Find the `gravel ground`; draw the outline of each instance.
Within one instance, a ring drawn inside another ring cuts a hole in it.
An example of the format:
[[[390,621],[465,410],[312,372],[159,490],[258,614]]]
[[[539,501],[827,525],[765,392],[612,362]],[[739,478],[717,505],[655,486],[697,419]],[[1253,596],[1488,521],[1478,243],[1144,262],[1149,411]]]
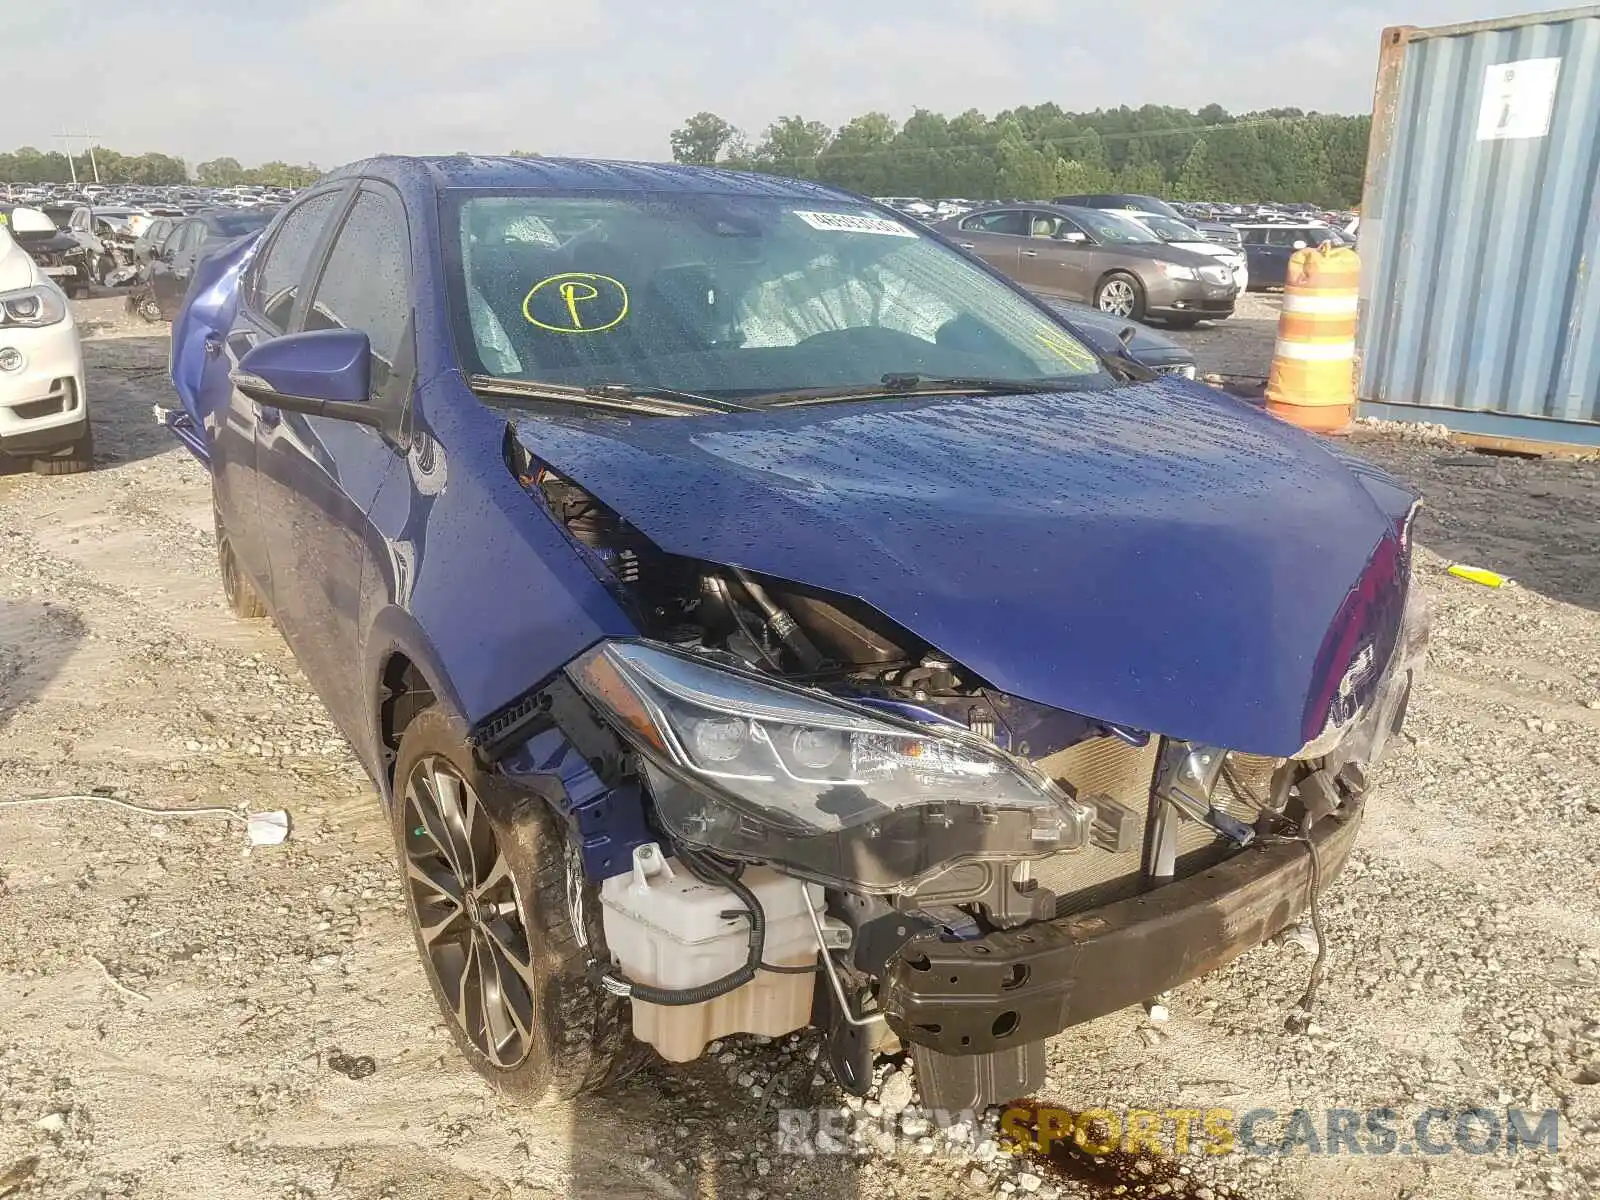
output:
[[[854,1157],[783,1154],[777,1111],[842,1103],[813,1072],[814,1041],[736,1042],[685,1070],[650,1068],[609,1095],[543,1111],[507,1104],[459,1062],[428,998],[401,906],[387,830],[370,787],[269,624],[233,620],[216,585],[206,475],[150,422],[150,405],[166,401],[164,331],[127,323],[116,300],[80,301],[100,462],[94,473],[70,478],[0,477],[0,762],[12,797],[105,792],[150,805],[290,810],[296,826],[287,844],[248,850],[241,826],[226,817],[149,817],[86,801],[0,809],[0,1197],[488,1200],[501,1197],[886,1197],[1174,1195],[1414,1197],[1585,1196],[1600,1178],[1600,557],[1600,464],[1480,457],[1388,429],[1363,429],[1356,448],[1423,486],[1418,572],[1435,609],[1433,654],[1404,742],[1383,772],[1351,866],[1324,897],[1332,965],[1310,1030],[1292,1037],[1281,1027],[1309,972],[1308,935],[1299,929],[1168,997],[1168,1015],[1125,1010],[1054,1039],[1043,1103],[1071,1108],[1396,1108],[1404,1124],[1426,1107],[1560,1109],[1560,1151],[1485,1155],[1197,1156],[1122,1162],[1123,1192],[999,1151],[992,1124],[932,1137],[916,1115]],[[1274,302],[1251,297],[1239,320],[1189,334],[1206,370],[1264,376]],[[890,1070],[874,1100],[845,1110],[865,1125],[909,1102],[909,1078]],[[1443,574],[1454,560],[1502,570],[1517,583],[1496,591]],[[345,1073],[357,1055],[371,1055],[375,1073]]]

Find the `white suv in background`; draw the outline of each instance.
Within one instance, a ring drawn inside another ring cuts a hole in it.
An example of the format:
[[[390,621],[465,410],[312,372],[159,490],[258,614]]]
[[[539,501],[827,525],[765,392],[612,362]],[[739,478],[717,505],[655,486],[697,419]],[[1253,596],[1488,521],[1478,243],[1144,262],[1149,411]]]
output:
[[[36,473],[51,475],[84,471],[92,466],[93,452],[84,384],[84,367],[79,337],[66,295],[54,281],[45,275],[11,235],[10,228],[0,223],[0,457],[31,460]],[[53,228],[49,218],[37,210],[18,208],[10,213],[10,224],[25,231]]]

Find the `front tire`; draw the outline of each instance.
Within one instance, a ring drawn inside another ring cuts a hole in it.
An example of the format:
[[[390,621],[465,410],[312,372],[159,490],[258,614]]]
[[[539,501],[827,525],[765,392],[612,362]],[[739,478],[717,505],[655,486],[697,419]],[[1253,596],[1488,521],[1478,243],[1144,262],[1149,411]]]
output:
[[[1095,290],[1094,307],[1107,314],[1139,322],[1144,318],[1146,304],[1144,290],[1136,277],[1124,271],[1114,271],[1101,280]]]
[[[69,446],[53,455],[35,458],[32,464],[33,473],[44,476],[58,476],[86,472],[92,469],[94,462],[93,433],[85,423],[82,434]]]
[[[566,840],[543,801],[480,769],[456,722],[436,704],[416,715],[401,737],[395,768],[392,825],[404,879],[407,909],[431,990],[459,1049],[475,1069],[507,1094],[539,1104],[564,1100],[609,1083],[640,1058],[623,1001],[602,991],[587,977],[590,958],[607,962],[597,892],[569,862]]]

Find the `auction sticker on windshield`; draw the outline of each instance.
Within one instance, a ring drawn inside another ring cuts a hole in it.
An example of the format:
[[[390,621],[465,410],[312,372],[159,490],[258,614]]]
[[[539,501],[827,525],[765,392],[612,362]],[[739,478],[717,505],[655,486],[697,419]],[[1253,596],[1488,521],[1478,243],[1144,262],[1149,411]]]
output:
[[[811,211],[795,211],[795,215],[812,227],[822,231],[863,233],[916,238],[916,232],[897,222],[883,217]]]

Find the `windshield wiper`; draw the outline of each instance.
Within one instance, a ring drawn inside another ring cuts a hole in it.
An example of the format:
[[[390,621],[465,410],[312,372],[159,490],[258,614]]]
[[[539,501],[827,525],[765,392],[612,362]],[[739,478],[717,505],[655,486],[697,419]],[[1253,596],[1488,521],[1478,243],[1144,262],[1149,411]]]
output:
[[[882,376],[879,383],[835,388],[820,388],[768,393],[748,398],[770,407],[794,406],[880,397],[959,393],[988,394],[1030,394],[1076,390],[1078,384],[1064,378],[1023,380],[983,377],[939,376],[911,372],[901,373],[890,372]]]
[[[467,382],[473,390],[489,393],[503,399],[566,403],[610,411],[659,416],[680,416],[714,412],[750,412],[748,406],[683,390],[651,386],[636,388],[630,385],[612,383],[584,386],[484,375],[471,375]]]

